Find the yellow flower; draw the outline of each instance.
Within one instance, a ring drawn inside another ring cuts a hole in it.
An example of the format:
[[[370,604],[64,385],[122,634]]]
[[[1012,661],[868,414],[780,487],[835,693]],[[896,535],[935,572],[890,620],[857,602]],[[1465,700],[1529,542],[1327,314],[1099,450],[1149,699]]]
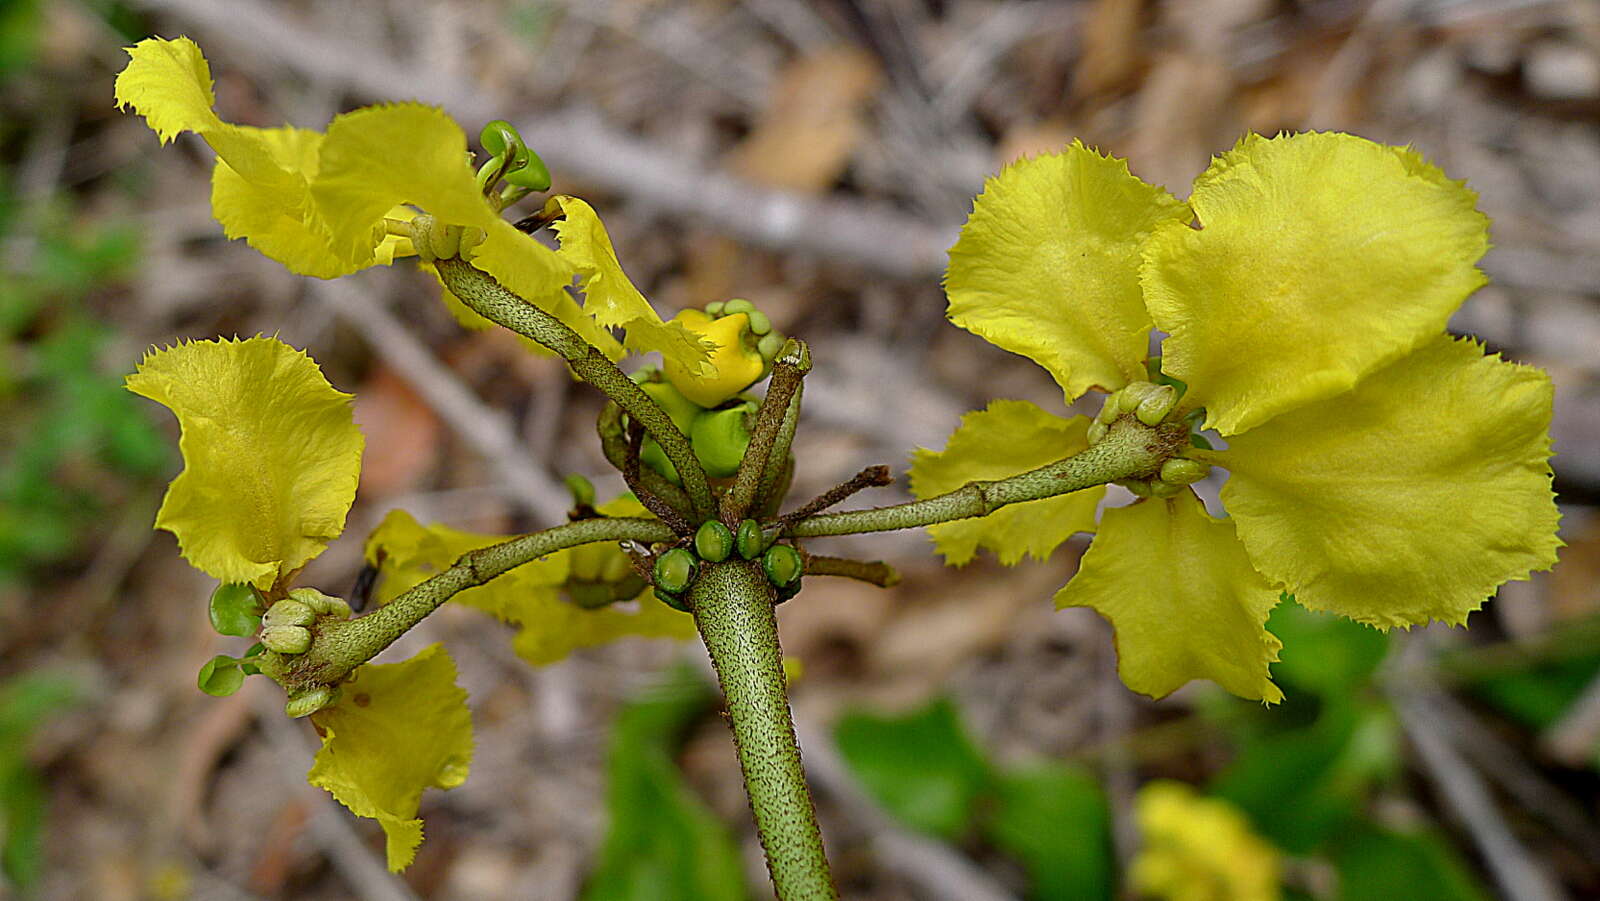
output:
[[[1267,670],[1281,646],[1263,625],[1283,591],[1311,609],[1329,610],[1382,629],[1441,621],[1459,625],[1502,583],[1553,565],[1559,543],[1548,456],[1552,388],[1543,372],[1484,355],[1480,345],[1445,334],[1445,320],[1485,280],[1474,264],[1487,247],[1487,219],[1474,210],[1475,195],[1406,148],[1386,147],[1348,135],[1313,133],[1243,140],[1199,177],[1187,205],[1130,175],[1126,165],[1076,144],[1060,154],[1017,163],[989,182],[954,248],[946,281],[952,321],[1047,368],[1070,402],[1090,388],[1113,392],[1145,377],[1151,328],[1164,330],[1160,368],[1186,387],[1168,420],[1200,420],[1227,438],[1227,449],[1185,454],[1231,472],[1221,495],[1231,518],[1212,518],[1191,490],[1106,511],[1076,577],[1055,596],[1058,606],[1093,606],[1116,626],[1121,677],[1134,690],[1161,697],[1194,678],[1210,678],[1242,697],[1279,700]],[[1010,476],[1082,450],[1085,418],[1061,419],[1029,403],[1000,401],[966,418],[943,452],[918,451],[911,486],[922,498],[954,489],[971,479]],[[1010,564],[1027,552],[1043,558],[1073,531],[1090,531],[1099,488],[929,529],[941,552],[958,565],[986,546]]]
[[[131,61],[115,82],[118,106],[135,108],[164,143],[185,130],[199,135],[217,154],[212,193],[213,212],[230,238],[245,238],[253,248],[299,274],[331,279],[414,252],[408,239],[389,234],[387,219],[410,219],[418,208],[444,224],[477,230],[485,238],[470,250],[472,262],[514,292],[557,317],[615,360],[623,349],[605,329],[623,327],[628,347],[638,352],[657,351],[695,372],[706,366],[706,348],[679,325],[664,323],[623,274],[602,224],[589,206],[572,198],[558,198],[564,213],[561,249],[553,251],[504,221],[476,183],[464,132],[441,110],[414,102],[365,107],[336,117],[324,133],[290,127],[265,129],[229,124],[215,115],[210,68],[194,41],[150,38],[129,49]],[[586,293],[582,309],[565,290],[577,276]],[[483,322],[457,301],[450,306],[469,325]]]
[[[1135,798],[1135,810],[1144,843],[1131,865],[1130,880],[1135,892],[1169,901],[1277,901],[1280,895],[1278,850],[1252,832],[1243,813],[1224,800],[1199,796],[1186,784],[1162,780],[1143,785]]]

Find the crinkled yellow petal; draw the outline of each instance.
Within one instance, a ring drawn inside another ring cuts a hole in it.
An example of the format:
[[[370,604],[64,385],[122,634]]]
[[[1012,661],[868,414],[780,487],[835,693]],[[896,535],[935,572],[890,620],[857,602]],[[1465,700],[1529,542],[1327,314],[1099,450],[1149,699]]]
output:
[[[360,667],[342,688],[338,704],[312,715],[324,742],[307,776],[310,783],[326,790],[356,815],[376,819],[387,835],[387,868],[396,873],[410,864],[422,839],[422,821],[417,816],[422,792],[428,788],[452,789],[466,781],[473,752],[472,728],[466,692],[456,685],[456,668],[442,646],[434,644],[406,662],[391,664],[370,664]]]
[[[529,300],[567,325],[613,360],[622,357],[622,346],[599,322],[580,307],[567,290],[576,271],[570,262],[502,219],[488,231],[487,240],[473,252],[472,263],[495,277],[501,284],[521,297]]]
[[[1476,342],[1441,336],[1406,358],[1367,377],[1351,392],[1293,411],[1235,438],[1215,459],[1232,473],[1221,494],[1257,570],[1286,585],[1304,607],[1331,611],[1380,628],[1423,624],[1432,619],[1459,625],[1502,583],[1551,566],[1556,560],[1558,511],[1552,495],[1548,429],[1554,390],[1544,372],[1484,355]]]
[[[1198,179],[1190,199],[1201,228],[1172,223],[1159,228],[1147,243],[1142,277],[1149,309],[1158,327],[1170,333],[1162,344],[1163,370],[1189,384],[1183,406],[1207,409],[1206,427],[1235,435],[1303,404],[1348,390],[1363,377],[1440,334],[1450,314],[1486,280],[1474,264],[1487,248],[1487,218],[1473,208],[1477,196],[1408,149],[1383,146],[1351,135],[1307,133],[1270,139],[1248,135]]]
[[[512,644],[517,653],[537,666],[557,662],[579,648],[594,646],[629,636],[687,639],[695,635],[692,619],[660,603],[648,589],[635,601],[592,610],[569,603],[560,590],[581,555],[593,555],[596,545],[559,551],[516,569],[484,585],[461,592],[451,601],[467,604],[521,627]],[[375,595],[380,603],[389,603],[396,595],[451,565],[463,553],[513,537],[468,533],[437,524],[422,526],[403,510],[391,511],[367,543],[367,560],[380,566],[381,576]],[[599,508],[606,515],[637,516],[646,515],[636,501],[616,501]],[[585,570],[605,569],[591,560],[583,560]],[[606,545],[607,550],[621,557],[621,549]]]
[[[129,390],[169,407],[179,419],[184,470],[171,482],[155,524],[176,534],[184,556],[197,568],[224,582],[248,582],[266,590],[301,567],[341,533],[357,487],[363,439],[352,418],[349,395],[333,389],[308,355],[273,338],[257,337],[244,340],[196,341],[150,352],[126,382]]]
[[[1270,681],[1269,664],[1276,661],[1281,644],[1263,625],[1280,595],[1252,566],[1229,521],[1210,518],[1198,498],[1188,490],[1169,500],[1146,500],[1106,511],[1078,572],[1056,596],[1057,608],[1085,606],[1094,608],[1113,624],[1121,678],[1130,689],[1159,699],[1195,678],[1210,679],[1240,697],[1276,703],[1283,693]]]
[[[691,371],[700,371],[708,365],[708,353],[712,348],[679,323],[663,321],[622,270],[604,225],[590,205],[575,197],[560,195],[555,198],[565,215],[552,226],[560,238],[558,254],[577,270],[585,296],[584,311],[603,327],[624,327],[626,345],[637,353],[660,352],[664,358]]]
[[[1125,161],[1104,157],[1076,142],[1064,152],[1016,162],[988,181],[951,252],[945,284],[951,321],[1004,349],[1029,357],[1050,372],[1071,402],[1092,386],[1111,391],[1143,377],[1150,322],[1139,287],[1140,247],[1148,233],[1159,224],[1187,222],[1188,208],[1159,187],[1148,185],[1131,174]]]
[[[984,410],[967,413],[942,452],[920,449],[913,454],[910,475],[910,490],[921,499],[952,491],[969,482],[1010,477],[1059,460],[1086,449],[1088,419],[1079,415],[1065,420],[1022,400],[995,400]],[[1096,507],[1105,493],[1102,485],[1061,496],[1012,505],[983,517],[930,526],[928,532],[948,564],[960,566],[970,561],[981,547],[995,552],[1004,565],[1015,565],[1028,553],[1042,561],[1074,532],[1094,532]]]
[[[213,170],[212,211],[228,238],[243,238],[258,252],[285,265],[298,274],[322,278],[334,278],[351,272],[355,267],[335,256],[330,249],[329,236],[316,217],[308,213],[308,197],[302,184],[299,197],[286,197],[283,192],[244,179],[219,155]],[[255,136],[277,164],[308,179],[315,177],[323,134],[298,128],[259,129],[235,126],[237,132]]]
[[[200,135],[219,156],[213,183],[213,210],[230,237],[247,237],[253,247],[298,273],[330,278],[359,268],[331,254],[326,245],[327,232],[316,215],[307,182],[316,172],[316,133],[287,129],[261,129],[238,126],[222,121],[213,111],[214,98],[210,70],[198,47],[188,38],[169,40],[150,38],[129,49],[130,63],[116,80],[115,97],[119,107],[134,106],[164,143],[186,129]]]

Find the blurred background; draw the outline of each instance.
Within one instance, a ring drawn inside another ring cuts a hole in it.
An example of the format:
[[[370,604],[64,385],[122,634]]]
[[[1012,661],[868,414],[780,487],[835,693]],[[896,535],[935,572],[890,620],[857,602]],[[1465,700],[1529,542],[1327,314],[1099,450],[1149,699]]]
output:
[[[1514,359],[1546,367],[1556,382],[1555,461],[1566,545],[1556,571],[1509,585],[1464,629],[1387,635],[1285,606],[1269,625],[1287,644],[1275,676],[1289,698],[1271,711],[1197,683],[1155,703],[1120,686],[1109,631],[1092,611],[1052,612],[1049,596],[1075,570],[1081,539],[1042,563],[943,569],[921,532],[828,543],[829,552],[889,559],[906,578],[892,591],[817,577],[781,614],[785,651],[803,664],[794,701],[835,870],[848,899],[1106,899],[1188,885],[1194,899],[1578,899],[1600,896],[1600,4],[1589,0],[1086,0],[822,0],[503,0],[3,0],[0,20],[0,896],[51,898],[669,899],[771,897],[699,646],[629,641],[533,670],[511,653],[508,626],[447,606],[390,656],[446,641],[472,697],[478,749],[467,784],[423,798],[427,840],[403,880],[384,873],[381,833],[303,782],[316,742],[307,722],[283,719],[281,692],[258,678],[226,700],[199,694],[194,673],[210,657],[242,650],[211,631],[203,610],[211,585],[150,522],[178,462],[172,417],[120,388],[146,347],[185,337],[271,333],[308,350],[354,402],[370,448],[347,532],[300,580],[343,595],[357,578],[363,537],[392,507],[473,531],[518,531],[562,521],[561,475],[606,473],[592,435],[597,396],[502,334],[463,332],[437,301],[432,279],[403,264],[327,283],[298,278],[223,235],[209,214],[210,151],[188,135],[164,151],[142,121],[111,108],[124,47],[148,35],[194,37],[211,59],[220,114],[237,123],[322,128],[338,111],[409,97],[443,105],[471,133],[491,117],[513,120],[554,172],[556,190],[586,196],[604,216],[628,273],[663,312],[742,295],[814,347],[795,496],[810,496],[880,461],[902,474],[911,448],[941,446],[963,412],[1004,396],[1059,409],[1061,395],[1042,370],[945,323],[939,281],[947,249],[985,178],[1009,160],[1083,138],[1177,193],[1245,130],[1338,129],[1416,148],[1479,192],[1496,244],[1482,265],[1492,278],[1451,324]],[[904,481],[859,502],[894,500]]]

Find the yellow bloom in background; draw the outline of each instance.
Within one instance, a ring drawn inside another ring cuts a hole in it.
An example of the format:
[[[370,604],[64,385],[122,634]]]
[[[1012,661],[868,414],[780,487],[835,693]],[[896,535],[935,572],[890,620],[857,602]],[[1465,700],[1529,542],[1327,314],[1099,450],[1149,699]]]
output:
[[[1202,797],[1186,784],[1163,780],[1145,784],[1135,796],[1135,810],[1143,845],[1131,864],[1129,876],[1132,888],[1142,895],[1170,901],[1276,901],[1280,896],[1280,852],[1252,832],[1243,812],[1223,799]]]
[[[476,183],[465,134],[442,110],[414,102],[365,107],[336,117],[324,133],[291,127],[259,129],[225,122],[216,115],[209,67],[196,43],[181,37],[174,40],[148,39],[127,50],[132,60],[115,82],[118,106],[135,108],[164,143],[185,130],[199,135],[217,154],[212,193],[213,212],[229,238],[243,238],[255,249],[299,274],[331,279],[414,252],[410,240],[388,234],[385,219],[409,219],[420,209],[444,224],[478,230],[485,238],[470,249],[471,261],[515,293],[555,316],[615,359],[623,349],[605,328],[623,327],[628,348],[640,352],[656,351],[694,371],[710,366],[700,341],[677,324],[663,322],[621,271],[599,217],[581,200],[559,198],[567,219],[559,228],[562,248],[553,251],[506,222]],[[577,277],[586,291],[582,309],[565,290]],[[481,321],[458,303],[451,308],[470,324]]]
[[[1242,140],[1198,178],[1187,204],[1135,178],[1125,164],[1075,144],[1062,153],[1015,163],[988,183],[951,254],[946,281],[951,321],[1049,370],[1070,404],[1089,389],[1113,392],[1146,377],[1152,329],[1165,331],[1159,366],[1186,388],[1169,420],[1198,417],[1225,437],[1227,449],[1184,454],[1230,471],[1221,495],[1230,516],[1212,518],[1191,490],[1106,511],[1076,576],[1055,596],[1058,606],[1093,606],[1115,626],[1121,677],[1130,688],[1159,698],[1195,678],[1212,679],[1242,697],[1275,701],[1282,696],[1268,674],[1281,646],[1263,625],[1284,591],[1311,609],[1332,611],[1379,628],[1464,621],[1499,585],[1555,563],[1558,512],[1552,494],[1548,429],[1554,392],[1544,372],[1485,355],[1480,344],[1444,333],[1450,314],[1485,280],[1474,264],[1488,247],[1487,219],[1474,209],[1475,195],[1407,148],[1386,147],[1350,135],[1309,133]],[[1012,476],[1082,450],[1086,418],[1064,419],[1020,401],[999,401],[965,418],[943,452],[918,451],[912,467],[912,491],[922,498],[954,489],[969,479]],[[1075,531],[1092,531],[1093,491],[1013,506],[978,520],[935,526],[929,532],[950,563],[961,564],[986,547],[1013,564],[1026,552],[1043,558]]]

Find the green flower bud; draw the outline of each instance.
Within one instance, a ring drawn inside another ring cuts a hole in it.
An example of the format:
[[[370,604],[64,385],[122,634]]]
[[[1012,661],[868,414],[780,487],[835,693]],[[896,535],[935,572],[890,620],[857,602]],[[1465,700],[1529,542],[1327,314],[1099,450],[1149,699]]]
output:
[[[801,556],[793,547],[783,544],[775,544],[765,552],[762,558],[762,567],[769,581],[778,588],[787,588],[801,578],[803,570],[803,562]]]
[[[263,623],[265,627],[284,626],[306,626],[314,622],[317,613],[307,604],[295,598],[276,602],[267,610],[263,618]]]
[[[289,697],[285,705],[285,715],[291,718],[300,718],[316,712],[332,704],[335,698],[335,693],[333,689],[327,686],[317,686]]]
[[[259,629],[262,611],[261,601],[253,587],[246,583],[222,583],[214,590],[209,600],[208,611],[213,628],[220,634],[237,637],[253,635]]]
[[[570,474],[564,478],[563,483],[573,498],[574,508],[592,508],[596,498],[595,489],[591,481],[580,474]]]
[[[739,298],[730,300],[724,303],[722,311],[722,315],[731,315],[742,312],[748,314],[756,312],[756,307],[752,302],[746,299]]]
[[[350,618],[352,612],[349,604],[342,599],[324,594],[313,588],[296,588],[289,592],[290,598],[306,605],[316,616],[333,616],[342,619]]]
[[[1166,461],[1162,466],[1160,472],[1160,480],[1176,485],[1188,485],[1202,480],[1209,474],[1210,466],[1199,461],[1183,458],[1176,458]]]
[[[770,319],[767,315],[759,311],[752,311],[747,314],[749,323],[749,329],[752,334],[758,336],[762,336],[771,332],[772,326]]]
[[[692,553],[682,548],[673,548],[660,555],[657,559],[654,568],[654,579],[656,586],[671,594],[680,594],[687,590],[694,580],[698,567],[698,562]]]
[[[694,540],[695,551],[701,559],[712,562],[721,562],[726,559],[734,549],[734,535],[724,524],[716,520],[707,520],[697,530]]]
[[[1167,482],[1161,479],[1155,479],[1150,482],[1150,496],[1154,498],[1168,498],[1176,496],[1185,490],[1185,486]]]
[[[707,315],[714,317],[719,317],[724,315],[725,301],[714,301],[706,304],[703,308]]]
[[[305,653],[311,647],[312,639],[310,631],[303,626],[291,625],[275,625],[264,628],[260,637],[261,643],[268,649],[279,653],[292,655]]]
[[[1140,401],[1135,412],[1136,417],[1147,426],[1155,426],[1161,422],[1177,403],[1178,391],[1170,385],[1157,386]]]
[[[1136,381],[1125,387],[1117,396],[1117,415],[1127,412],[1134,412],[1138,407],[1158,386],[1150,382],[1142,381]]]
[[[1090,445],[1097,444],[1105,438],[1109,431],[1109,426],[1105,422],[1097,421],[1093,421],[1089,426],[1087,430],[1087,440]]]
[[[762,553],[766,543],[765,538],[759,525],[754,519],[746,519],[739,524],[736,537],[737,548],[740,555],[746,560],[754,559]]]
[[[763,359],[769,362],[773,361],[786,342],[786,338],[781,334],[774,332],[769,332],[761,337],[757,344],[757,351]]]
[[[713,477],[727,477],[735,474],[749,444],[748,416],[755,408],[756,404],[745,402],[731,408],[705,412],[694,421],[690,430],[691,443],[695,453],[708,474]]]
[[[1119,403],[1123,392],[1117,392],[1109,395],[1105,398],[1100,409],[1094,419],[1094,423],[1108,424],[1115,420],[1120,413]]]
[[[237,659],[224,655],[219,655],[204,664],[199,671],[197,678],[197,686],[202,692],[215,697],[224,697],[234,694],[242,685],[245,675]]]

